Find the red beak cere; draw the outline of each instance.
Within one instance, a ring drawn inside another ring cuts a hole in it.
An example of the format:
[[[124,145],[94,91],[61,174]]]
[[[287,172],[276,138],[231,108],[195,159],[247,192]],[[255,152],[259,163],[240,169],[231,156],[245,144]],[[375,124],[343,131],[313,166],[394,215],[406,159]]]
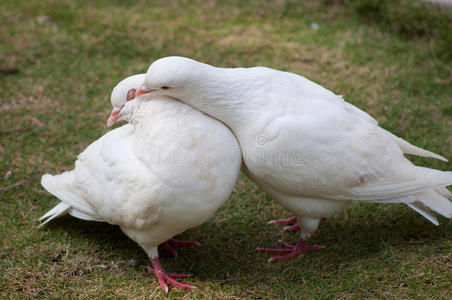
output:
[[[121,112],[121,108],[113,108],[113,109],[109,118],[108,117],[107,126],[109,127],[116,123],[117,119],[118,121],[120,110]]]
[[[144,87],[140,87],[136,93],[136,95],[135,93],[136,97],[147,94],[154,91],[157,91],[154,89],[149,90]]]

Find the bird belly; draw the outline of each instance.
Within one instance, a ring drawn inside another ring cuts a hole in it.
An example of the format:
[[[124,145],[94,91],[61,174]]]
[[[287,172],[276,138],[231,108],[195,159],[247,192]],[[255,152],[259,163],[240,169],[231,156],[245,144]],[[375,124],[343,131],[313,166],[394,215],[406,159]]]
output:
[[[267,193],[284,208],[292,212],[297,216],[308,216],[312,218],[326,218],[348,207],[351,201],[338,201],[326,199],[305,197],[301,196],[295,196],[286,194],[266,184],[260,184],[259,179],[253,179],[253,177],[250,173],[250,177]]]

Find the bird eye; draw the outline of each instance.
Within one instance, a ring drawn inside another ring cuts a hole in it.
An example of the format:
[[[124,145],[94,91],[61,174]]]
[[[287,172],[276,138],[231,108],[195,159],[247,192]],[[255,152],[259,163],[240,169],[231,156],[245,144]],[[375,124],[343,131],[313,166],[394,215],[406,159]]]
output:
[[[127,94],[127,99],[125,100],[129,101],[134,99],[135,97],[136,89],[133,88],[129,90]]]
[[[172,88],[167,86],[163,86],[160,88],[166,90]]]

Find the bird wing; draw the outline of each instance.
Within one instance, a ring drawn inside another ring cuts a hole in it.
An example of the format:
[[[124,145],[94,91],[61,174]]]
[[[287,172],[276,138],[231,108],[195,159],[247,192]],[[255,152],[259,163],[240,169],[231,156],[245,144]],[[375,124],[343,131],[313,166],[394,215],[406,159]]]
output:
[[[133,144],[133,137],[134,129],[133,125],[128,124],[109,132],[86,148],[78,157],[74,171],[76,179],[74,184],[83,198],[96,212],[98,216],[112,224],[130,227],[141,227],[149,225],[158,220],[160,202],[155,196],[156,179],[135,155]]]
[[[262,163],[263,167],[258,171],[265,177],[272,178],[274,188],[281,190],[281,188],[290,194],[322,199],[390,202],[409,202],[414,200],[408,197],[414,193],[441,187],[450,184],[450,176],[440,171],[416,167],[404,157],[398,138],[381,128],[364,115],[350,105],[340,101],[332,102],[329,97],[318,98],[290,107],[288,112],[271,121],[265,129],[265,134],[270,139],[265,147],[267,153],[289,153],[288,165],[278,165],[271,161],[266,165]],[[271,173],[276,170],[282,175],[277,178]]]

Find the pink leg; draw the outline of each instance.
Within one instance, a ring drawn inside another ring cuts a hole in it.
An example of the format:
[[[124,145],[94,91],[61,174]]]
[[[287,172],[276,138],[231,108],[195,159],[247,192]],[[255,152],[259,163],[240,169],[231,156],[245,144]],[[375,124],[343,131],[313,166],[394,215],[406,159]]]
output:
[[[165,273],[168,275],[174,278],[187,278],[192,276],[192,274],[175,273]],[[148,267],[148,271],[149,273],[153,273],[155,276],[155,269],[150,267]]]
[[[173,248],[175,247],[182,247],[197,246],[201,246],[201,243],[200,243],[196,241],[182,241],[176,240],[173,238],[172,238],[160,245],[172,255],[170,256],[177,257],[177,253],[176,249]],[[175,236],[177,237],[181,235],[182,234],[179,234]]]
[[[153,263],[154,268],[148,268],[148,271],[156,276],[158,280],[160,285],[167,294],[169,289],[167,282],[171,285],[182,288],[188,290],[192,290],[196,288],[197,287],[193,286],[176,281],[174,278],[186,278],[192,275],[190,274],[186,274],[168,273],[164,270],[159,261],[158,257],[154,257],[156,258],[151,259],[152,265]]]
[[[281,254],[283,255],[271,257],[268,261],[269,263],[276,261],[289,259],[297,256],[303,253],[324,248],[324,246],[318,245],[308,245],[306,240],[300,238],[295,246],[290,245],[282,241],[279,242],[283,248],[256,248],[257,251],[275,254]]]

